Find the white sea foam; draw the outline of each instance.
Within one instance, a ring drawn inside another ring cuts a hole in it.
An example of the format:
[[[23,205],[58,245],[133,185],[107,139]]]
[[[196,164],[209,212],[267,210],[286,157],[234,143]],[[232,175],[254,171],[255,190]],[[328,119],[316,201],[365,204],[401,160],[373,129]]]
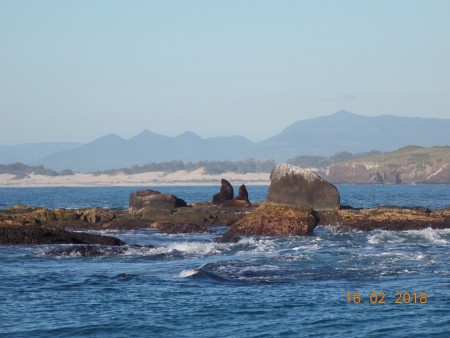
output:
[[[406,239],[399,237],[399,236],[397,232],[384,230],[378,230],[380,231],[376,231],[372,234],[371,234],[367,237],[367,241],[372,244],[387,243],[401,243]]]
[[[440,244],[445,244],[449,243],[450,235],[450,229],[437,229],[425,228],[427,229],[419,230],[411,230],[404,232],[410,236],[414,236],[416,238],[420,239],[424,239],[426,242]]]
[[[218,243],[187,242],[176,242],[168,245],[154,248],[131,248],[127,250],[126,255],[153,255],[168,254],[176,252],[180,252],[184,254],[191,255],[208,255],[213,254],[220,253],[228,249],[226,244]]]
[[[187,278],[192,276],[198,273],[198,270],[194,269],[184,269],[186,270],[182,270],[178,275],[172,277],[177,278]]]
[[[450,229],[435,229],[428,228],[420,230],[392,231],[382,230],[376,231],[368,236],[368,242],[372,244],[385,243],[398,243],[409,242],[413,239],[422,241],[423,243],[444,244],[448,244],[450,239]]]
[[[275,252],[276,244],[276,240],[272,239],[257,239],[253,237],[249,237],[247,238],[241,239],[237,244],[242,246],[246,246],[252,250],[245,251],[247,252],[262,253],[271,253]],[[238,255],[242,253],[243,255],[245,252],[239,251],[237,254]]]

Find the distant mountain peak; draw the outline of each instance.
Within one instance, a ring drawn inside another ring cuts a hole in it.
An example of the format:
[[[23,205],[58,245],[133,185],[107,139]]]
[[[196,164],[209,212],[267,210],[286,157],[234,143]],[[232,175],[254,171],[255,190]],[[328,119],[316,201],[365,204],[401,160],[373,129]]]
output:
[[[199,136],[193,132],[188,130],[189,131],[186,131],[178,135],[177,138],[182,137],[195,137],[199,138]]]
[[[346,110],[340,110],[330,116],[343,117],[347,117],[362,116],[348,111]]]

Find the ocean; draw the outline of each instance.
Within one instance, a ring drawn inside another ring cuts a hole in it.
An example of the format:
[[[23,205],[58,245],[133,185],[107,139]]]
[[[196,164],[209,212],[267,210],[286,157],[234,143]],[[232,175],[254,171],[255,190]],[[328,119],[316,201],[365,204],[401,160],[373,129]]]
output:
[[[339,232],[336,225],[318,226],[312,236],[283,238],[261,237],[245,237],[237,243],[216,243],[215,239],[228,228],[221,226],[210,226],[215,233],[171,235],[162,234],[152,229],[129,231],[101,231],[102,234],[118,237],[128,244],[120,254],[102,247],[103,255],[92,257],[74,255],[49,255],[51,249],[71,247],[62,245],[0,246],[0,337],[422,337],[450,337],[450,230]],[[127,208],[130,192],[151,187],[60,188],[0,188],[0,208],[21,204],[50,208],[84,208],[96,206],[119,209]],[[436,209],[450,206],[450,185],[337,185],[343,204],[364,208],[385,205],[418,206]],[[210,199],[219,187],[197,186],[193,187],[152,187],[157,190],[174,194],[190,203]],[[265,200],[268,186],[247,186],[251,201]]]

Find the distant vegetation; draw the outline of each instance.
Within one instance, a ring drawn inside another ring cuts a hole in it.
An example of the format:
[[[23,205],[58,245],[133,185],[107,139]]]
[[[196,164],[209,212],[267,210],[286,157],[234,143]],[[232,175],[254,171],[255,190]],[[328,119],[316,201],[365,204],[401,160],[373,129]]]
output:
[[[339,152],[334,155],[329,157],[315,156],[299,156],[289,159],[287,163],[303,168],[309,168],[322,169],[327,167],[335,163],[348,161],[355,160],[361,158],[381,154],[383,153],[379,151],[373,150],[373,151],[355,154],[353,154],[347,151]]]
[[[115,174],[119,173],[132,174],[161,171],[164,172],[174,172],[180,170],[192,171],[203,167],[208,174],[220,174],[226,172],[248,173],[253,172],[270,172],[276,165],[273,160],[262,161],[258,161],[254,159],[248,159],[243,161],[201,161],[194,163],[191,162],[185,163],[181,161],[174,161],[159,163],[152,163],[141,165],[137,165],[130,168],[124,168],[104,171],[96,173],[101,174]]]
[[[71,170],[67,169],[64,170],[59,173],[50,169],[48,169],[42,166],[30,166],[20,163],[13,163],[11,164],[0,164],[0,174],[10,174],[15,175],[15,178],[18,179],[24,178],[33,173],[37,175],[53,176],[66,175],[72,175],[73,173]]]
[[[290,159],[286,162],[302,168],[311,168],[315,170],[321,171],[336,163],[367,161],[376,161],[394,169],[403,165],[413,163],[419,167],[426,165],[430,159],[434,159],[437,163],[441,162],[446,163],[450,162],[450,154],[448,146],[427,148],[412,146],[408,146],[392,152],[388,152],[372,151],[364,153],[353,154],[346,151],[337,153],[331,157],[313,156],[298,156]],[[103,174],[108,174],[112,175],[122,173],[129,175],[150,172],[175,172],[181,170],[191,171],[204,168],[207,174],[221,174],[226,172],[247,173],[261,172],[264,173],[270,173],[276,164],[273,160],[260,161],[260,160],[250,159],[239,161],[209,161],[189,162],[175,161],[156,163],[150,163],[142,165],[136,165],[130,168],[123,168],[94,172],[98,175]],[[14,163],[12,164],[0,164],[0,174],[14,174],[16,179],[21,179],[33,173],[41,175],[52,176],[72,175],[75,173],[71,169],[66,169],[59,172],[41,166],[30,166],[20,163]]]

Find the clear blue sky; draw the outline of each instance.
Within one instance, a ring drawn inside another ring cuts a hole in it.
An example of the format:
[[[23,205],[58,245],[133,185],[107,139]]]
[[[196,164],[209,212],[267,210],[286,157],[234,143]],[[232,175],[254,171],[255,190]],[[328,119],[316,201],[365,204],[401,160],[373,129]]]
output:
[[[368,116],[387,114],[406,116],[450,118],[450,1],[425,0],[283,1],[233,1],[149,1],[79,0],[68,1],[0,0],[0,109],[1,123],[0,144],[57,141],[87,142],[111,132],[128,139],[145,129],[172,137],[189,129],[203,137],[241,135],[256,141],[272,136],[297,120],[332,114],[341,109]]]

